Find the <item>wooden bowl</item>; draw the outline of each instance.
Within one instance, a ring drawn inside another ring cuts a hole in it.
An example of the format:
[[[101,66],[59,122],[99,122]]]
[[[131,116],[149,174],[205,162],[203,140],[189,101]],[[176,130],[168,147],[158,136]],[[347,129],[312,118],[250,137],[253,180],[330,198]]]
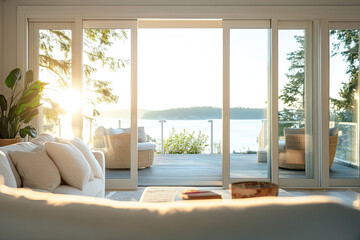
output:
[[[230,183],[230,187],[232,199],[245,198],[257,197],[272,196],[278,196],[278,185],[267,182],[261,182],[249,181],[247,182],[239,182],[231,184]]]

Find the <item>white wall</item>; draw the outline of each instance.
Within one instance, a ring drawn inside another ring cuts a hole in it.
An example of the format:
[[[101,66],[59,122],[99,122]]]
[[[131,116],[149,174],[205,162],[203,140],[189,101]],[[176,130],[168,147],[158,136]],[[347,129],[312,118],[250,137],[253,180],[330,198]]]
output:
[[[17,44],[17,31],[16,27],[17,17],[17,7],[20,6],[82,6],[97,6],[101,5],[106,6],[112,5],[121,6],[251,6],[249,5],[258,6],[353,6],[360,6],[360,0],[101,0],[103,1],[95,0],[0,0],[1,4],[1,15],[4,19],[0,18],[0,25],[3,21],[4,25],[3,32],[0,32],[4,39],[0,41],[0,77],[4,78],[13,68],[17,67]],[[1,51],[1,47],[4,47],[3,52]],[[2,86],[0,92],[4,90]]]

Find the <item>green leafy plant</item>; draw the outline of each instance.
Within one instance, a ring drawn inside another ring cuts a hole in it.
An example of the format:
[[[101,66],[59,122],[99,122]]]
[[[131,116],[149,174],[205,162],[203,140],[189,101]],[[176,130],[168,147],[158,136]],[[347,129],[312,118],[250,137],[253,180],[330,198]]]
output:
[[[208,136],[207,136],[200,131],[199,131],[197,135],[196,136],[195,132],[190,133],[183,129],[183,132],[177,133],[176,132],[174,127],[170,133],[168,138],[164,140],[164,154],[201,154],[205,149],[208,145],[209,144],[206,144]]]
[[[1,112],[0,119],[0,138],[6,139],[10,138],[14,138],[19,134],[23,138],[28,135],[31,137],[36,137],[37,135],[36,129],[28,124],[38,113],[38,108],[40,105],[40,95],[47,83],[45,83],[38,81],[33,82],[33,72],[30,70],[26,72],[25,77],[24,88],[17,92],[16,88],[22,77],[21,69],[17,68],[10,72],[5,81],[5,85],[11,90],[11,96],[9,102],[7,100],[4,95],[0,95],[0,108]]]

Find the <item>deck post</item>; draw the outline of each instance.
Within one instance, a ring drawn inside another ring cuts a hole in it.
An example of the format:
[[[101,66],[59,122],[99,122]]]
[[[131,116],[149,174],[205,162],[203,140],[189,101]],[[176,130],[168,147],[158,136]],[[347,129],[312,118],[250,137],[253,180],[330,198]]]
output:
[[[208,120],[209,123],[210,121],[211,127],[211,154],[213,154],[213,120]]]
[[[164,154],[164,145],[163,130],[163,123],[167,121],[165,120],[159,120],[159,121],[161,124],[161,154]]]

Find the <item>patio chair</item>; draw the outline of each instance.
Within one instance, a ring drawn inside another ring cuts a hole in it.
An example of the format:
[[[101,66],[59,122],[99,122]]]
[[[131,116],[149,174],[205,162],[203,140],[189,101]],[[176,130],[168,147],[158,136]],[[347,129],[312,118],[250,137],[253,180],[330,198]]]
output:
[[[279,143],[279,167],[281,168],[290,169],[305,170],[305,140],[306,136],[304,128],[295,129],[293,128],[285,128],[284,131],[285,140],[284,144],[281,148]],[[338,139],[338,128],[331,128],[329,136],[329,168],[331,168],[335,157]]]
[[[94,142],[95,149],[99,150],[103,152],[105,156],[105,167],[109,169],[130,169],[130,160],[131,156],[130,145],[130,129],[107,129],[100,127],[95,131]],[[138,168],[141,169],[150,167],[153,163],[154,157],[154,150],[156,147],[156,143],[148,142],[149,136],[146,135],[143,127],[139,127],[138,130],[139,137],[138,142]]]

